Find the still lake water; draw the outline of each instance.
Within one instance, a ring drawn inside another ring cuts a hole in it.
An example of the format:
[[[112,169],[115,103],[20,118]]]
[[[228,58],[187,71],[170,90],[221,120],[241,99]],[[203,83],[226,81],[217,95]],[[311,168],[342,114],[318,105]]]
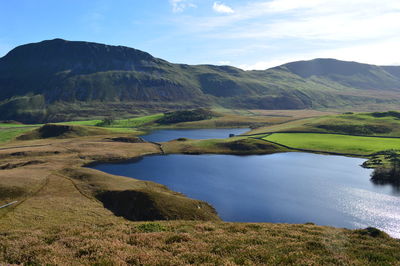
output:
[[[153,131],[146,135],[140,136],[148,141],[157,142],[164,142],[172,140],[179,138],[202,139],[211,139],[228,138],[230,133],[231,134],[239,135],[251,130],[247,128],[239,128],[229,129],[224,128],[220,129],[173,129],[157,130]]]
[[[363,228],[371,226],[381,229],[395,237],[400,238],[400,192],[389,185],[383,186],[374,185],[370,180],[371,170],[360,167],[364,159],[293,152],[268,155],[236,156],[232,155],[163,155],[147,156],[133,163],[109,164],[98,165],[93,168],[112,174],[153,181],[167,186],[172,190],[181,192],[192,198],[203,200],[215,207],[220,217],[226,221],[250,222],[299,223],[311,222],[322,225],[351,228]]]

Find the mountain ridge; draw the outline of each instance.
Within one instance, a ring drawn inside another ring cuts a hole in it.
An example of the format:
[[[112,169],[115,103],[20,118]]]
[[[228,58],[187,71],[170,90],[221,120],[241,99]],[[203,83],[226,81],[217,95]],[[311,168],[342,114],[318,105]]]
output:
[[[16,47],[0,59],[0,119],[10,119],[28,122],[56,121],[104,116],[108,113],[125,116],[144,112],[150,112],[174,109],[221,106],[227,108],[262,109],[306,109],[356,107],[366,103],[377,106],[387,104],[400,107],[400,97],[396,96],[400,89],[400,66],[378,66],[338,60],[317,58],[313,60],[292,62],[268,69],[247,71],[230,66],[174,64],[137,49],[89,42],[54,39]]]

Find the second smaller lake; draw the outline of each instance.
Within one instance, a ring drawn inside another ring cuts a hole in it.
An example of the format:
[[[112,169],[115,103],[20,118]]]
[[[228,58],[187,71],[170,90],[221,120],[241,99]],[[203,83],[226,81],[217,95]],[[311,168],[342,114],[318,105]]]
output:
[[[230,134],[239,135],[250,130],[247,128],[224,128],[220,129],[173,129],[157,130],[149,133],[149,134],[141,136],[143,138],[148,141],[155,142],[165,142],[179,138],[200,139],[213,139],[228,138]]]

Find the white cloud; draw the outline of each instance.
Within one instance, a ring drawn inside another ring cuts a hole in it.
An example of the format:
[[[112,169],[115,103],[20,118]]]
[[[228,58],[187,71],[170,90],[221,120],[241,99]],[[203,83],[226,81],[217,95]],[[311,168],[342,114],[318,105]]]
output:
[[[234,13],[234,10],[230,7],[222,3],[218,2],[214,2],[213,6],[213,10],[218,13],[229,14]]]
[[[345,0],[310,0],[306,1],[292,0],[274,0],[253,3],[239,8],[236,13],[221,17],[215,17],[194,21],[191,25],[201,31],[215,33],[215,37],[224,38],[282,38],[291,37],[311,39],[341,40],[362,38],[367,39],[394,35],[400,33],[400,25],[399,21],[400,13],[400,1],[394,0],[382,0],[378,2],[374,0],[355,0],[351,1]]]
[[[231,61],[220,61],[216,64],[219,65],[231,65]]]
[[[400,47],[400,19],[400,0],[394,0],[264,0],[254,0],[250,1],[243,1],[241,5],[235,6],[235,10],[222,16],[215,14],[211,14],[207,17],[184,17],[178,24],[184,28],[185,34],[193,34],[206,40],[211,40],[219,46],[213,53],[234,62],[242,63],[241,67],[248,69],[262,69],[294,60],[311,59],[317,57],[326,57],[357,61],[375,64],[398,64],[400,60],[400,54],[396,47]],[[268,45],[271,49],[258,48],[261,45]],[[220,2],[215,2],[213,6],[224,5]],[[255,48],[248,49],[251,45]]]
[[[175,13],[183,12],[185,9],[190,8],[196,8],[197,6],[189,1],[190,0],[170,0],[170,4],[172,5],[172,11]]]
[[[305,17],[299,17],[288,20],[278,20],[267,23],[254,23],[251,27],[247,26],[239,27],[233,27],[229,29],[222,34],[219,32],[214,36],[217,38],[225,38],[236,39],[251,38],[255,39],[260,38],[294,38],[309,39],[332,40],[344,41],[349,40],[356,40],[376,38],[384,38],[396,34],[400,34],[400,24],[399,22],[400,12],[387,12],[380,14],[374,14],[370,16],[361,14],[342,14],[320,15]]]

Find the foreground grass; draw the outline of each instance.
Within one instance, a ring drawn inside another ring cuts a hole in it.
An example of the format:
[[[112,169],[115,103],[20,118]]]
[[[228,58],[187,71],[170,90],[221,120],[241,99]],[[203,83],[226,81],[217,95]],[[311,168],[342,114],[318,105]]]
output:
[[[354,136],[331,134],[305,133],[274,133],[263,138],[265,140],[274,142],[293,148],[309,150],[342,153],[353,154],[368,155],[379,151],[393,149],[400,149],[400,139],[396,138],[389,138],[367,137]]]
[[[93,224],[85,223],[79,225],[55,225],[44,230],[12,229],[5,234],[0,234],[0,262],[7,264],[52,264],[119,265],[185,265],[189,264],[224,265],[388,265],[398,265],[400,258],[400,241],[383,236],[371,237],[364,231],[354,231],[309,225],[269,224],[245,224],[235,223],[178,221],[141,223],[106,219]]]

